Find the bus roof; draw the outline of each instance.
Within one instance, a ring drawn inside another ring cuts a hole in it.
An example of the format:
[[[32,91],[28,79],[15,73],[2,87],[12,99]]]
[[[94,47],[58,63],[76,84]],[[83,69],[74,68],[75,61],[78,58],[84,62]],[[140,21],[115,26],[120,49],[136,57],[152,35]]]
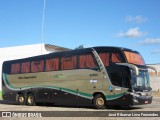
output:
[[[102,51],[106,50],[109,51],[116,51],[114,52],[118,51],[116,52],[121,51],[123,50],[126,51],[138,52],[127,48],[119,47],[105,46],[98,46],[96,47],[92,47],[80,49],[71,50],[65,51],[52,52],[52,53],[42,55],[34,56],[26,58],[18,59],[14,60],[10,60],[7,62],[12,61],[12,62],[20,60],[25,61],[29,59],[33,59],[32,60],[44,57],[54,56],[55,58],[55,56],[59,57],[65,55],[69,53],[70,54],[78,54],[92,51],[93,49],[99,52]]]
[[[96,50],[102,49],[113,50],[119,50],[117,51],[121,50],[132,51],[136,51],[134,50],[122,47],[118,47],[110,46],[99,46],[97,47],[92,47]]]

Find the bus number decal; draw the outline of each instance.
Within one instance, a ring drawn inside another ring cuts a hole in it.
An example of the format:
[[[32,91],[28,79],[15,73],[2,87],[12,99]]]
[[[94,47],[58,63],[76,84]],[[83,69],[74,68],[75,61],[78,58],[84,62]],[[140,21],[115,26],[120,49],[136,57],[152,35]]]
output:
[[[90,80],[90,83],[97,83],[99,81],[95,80]]]

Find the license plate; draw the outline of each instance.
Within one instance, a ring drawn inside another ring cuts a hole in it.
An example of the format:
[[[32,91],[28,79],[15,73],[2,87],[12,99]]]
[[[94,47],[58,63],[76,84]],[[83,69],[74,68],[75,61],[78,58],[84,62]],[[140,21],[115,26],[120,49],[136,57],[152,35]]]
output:
[[[145,101],[145,104],[149,103],[147,102],[149,101]]]

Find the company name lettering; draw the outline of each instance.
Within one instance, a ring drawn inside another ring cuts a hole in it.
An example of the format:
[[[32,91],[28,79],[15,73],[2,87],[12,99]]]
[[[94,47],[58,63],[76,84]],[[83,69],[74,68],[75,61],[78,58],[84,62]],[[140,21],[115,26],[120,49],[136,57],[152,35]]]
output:
[[[37,77],[35,76],[19,76],[18,79],[35,79]]]

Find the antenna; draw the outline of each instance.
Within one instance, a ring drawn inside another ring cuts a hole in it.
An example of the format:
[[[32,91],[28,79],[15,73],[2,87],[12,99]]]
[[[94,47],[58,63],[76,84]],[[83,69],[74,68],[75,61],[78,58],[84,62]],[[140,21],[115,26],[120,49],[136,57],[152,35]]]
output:
[[[43,49],[44,37],[44,23],[45,11],[45,2],[47,1],[43,0],[43,9],[42,22],[42,32],[41,45],[41,54],[43,54]]]

